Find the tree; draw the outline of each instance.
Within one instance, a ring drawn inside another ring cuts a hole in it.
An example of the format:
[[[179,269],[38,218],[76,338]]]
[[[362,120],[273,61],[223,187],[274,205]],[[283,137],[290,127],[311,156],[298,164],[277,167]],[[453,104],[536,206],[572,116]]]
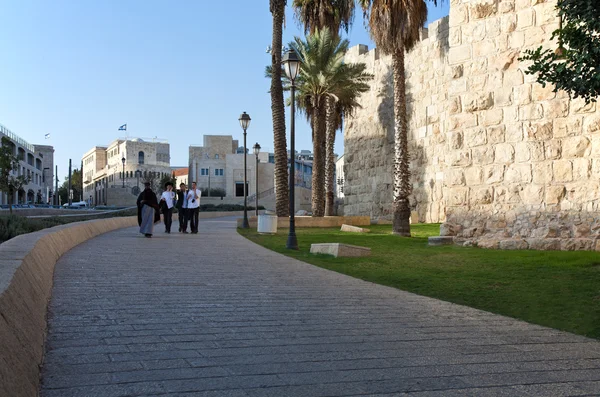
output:
[[[24,186],[29,183],[30,178],[24,175],[15,175],[19,168],[19,158],[14,153],[14,145],[10,139],[4,136],[1,138],[0,157],[0,192],[7,192],[10,213],[12,214],[13,197],[15,192],[22,191]]]
[[[313,34],[318,30],[322,30],[328,28],[334,36],[337,36],[339,31],[343,29],[347,34],[354,18],[355,0],[294,0],[293,3],[296,18],[303,24],[305,34]]]
[[[149,172],[144,171],[144,174],[142,178],[141,177],[142,184],[150,183],[150,188],[156,193],[158,193],[161,188],[161,179],[160,175],[156,172],[152,171],[147,171]]]
[[[177,184],[177,178],[173,175],[175,174],[164,174],[158,183],[158,189],[154,191],[158,194],[161,194],[164,190],[165,192],[165,186],[167,182],[171,182],[173,184],[173,188],[175,191]]]
[[[71,176],[71,188],[73,191],[73,197],[72,202],[84,201],[83,195],[82,184],[82,174],[81,170],[73,169]],[[68,203],[68,194],[69,196],[68,187],[68,176],[66,176],[64,182],[59,188],[57,193],[62,203]]]
[[[299,110],[304,111],[311,122],[313,145],[312,202],[313,216],[325,216],[325,179],[327,117],[331,119],[336,110],[327,105],[353,106],[357,105],[355,101],[349,99],[356,98],[360,93],[369,90],[368,82],[373,76],[365,72],[366,68],[365,64],[344,64],[343,59],[349,45],[348,40],[341,40],[338,35],[334,35],[326,28],[308,36],[305,41],[297,37],[290,45],[298,54],[303,62],[298,79],[298,104]],[[334,152],[332,143],[330,152]]]
[[[271,90],[270,88],[274,141],[275,173],[276,195],[276,211],[277,215],[282,217],[289,216],[289,203],[287,159],[286,129],[285,124],[285,111],[283,94],[281,61],[282,59],[282,46],[283,26],[285,15],[286,0],[270,0],[270,11],[272,14],[272,34],[271,57]]]
[[[529,74],[538,74],[537,81],[544,86],[548,83],[555,85],[554,91],[563,90],[573,97],[582,97],[586,103],[595,102],[600,93],[600,8],[597,4],[599,0],[558,0],[557,7],[561,24],[559,28],[552,33],[551,40],[558,39],[559,47],[554,51],[540,47],[535,50],[527,50],[521,60],[533,61],[532,65],[525,71]]]
[[[339,37],[339,31],[343,30],[347,33],[354,17],[355,0],[294,0],[293,5],[296,17],[303,25],[305,33],[313,34],[318,30],[329,29],[334,37]],[[334,96],[328,96],[326,100],[325,171],[324,179],[326,195],[325,213],[328,217],[334,214],[334,181],[335,169],[334,148],[336,132],[342,125],[343,108],[348,107],[349,103],[344,105],[337,103]],[[354,97],[351,102],[356,103]]]
[[[393,79],[394,89],[394,139],[395,143],[394,170],[393,227],[393,234],[410,237],[410,213],[409,196],[412,190],[410,178],[408,146],[406,96],[405,52],[409,52],[419,40],[421,30],[427,18],[427,6],[424,0],[359,0],[371,36],[379,50],[384,54],[392,56]]]

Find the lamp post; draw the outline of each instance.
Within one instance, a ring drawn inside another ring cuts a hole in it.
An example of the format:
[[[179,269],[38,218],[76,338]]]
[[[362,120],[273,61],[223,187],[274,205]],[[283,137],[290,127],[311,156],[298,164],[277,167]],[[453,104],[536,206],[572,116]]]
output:
[[[259,160],[258,156],[260,152],[261,146],[257,142],[253,147],[253,151],[256,157],[256,164],[255,191],[255,213],[258,218],[259,213],[258,212],[258,178],[259,174],[258,169]]]
[[[301,65],[301,61],[297,54],[294,50],[287,51],[282,60],[282,63],[286,74],[291,83],[291,90],[290,145],[290,155],[289,192],[289,210],[290,214],[289,231],[286,248],[297,250],[298,246],[295,230],[295,221],[294,217],[295,207],[295,125],[295,80],[300,70]]]
[[[244,144],[244,159],[243,163],[244,169],[244,212],[242,228],[246,229],[249,228],[249,224],[247,214],[247,159],[246,136],[246,131],[250,123],[251,119],[249,115],[245,111],[239,118],[240,125],[243,130]]]
[[[125,178],[124,167],[126,160],[124,156],[124,154],[121,160],[122,162],[122,180],[122,187],[125,188]]]

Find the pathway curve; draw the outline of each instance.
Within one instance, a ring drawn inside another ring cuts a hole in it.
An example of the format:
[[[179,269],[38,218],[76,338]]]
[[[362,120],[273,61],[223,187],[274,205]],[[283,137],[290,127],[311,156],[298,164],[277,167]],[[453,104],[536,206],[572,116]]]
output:
[[[54,291],[49,314],[49,331],[42,383],[42,397],[123,396],[339,396],[362,395],[459,396],[525,396],[600,395],[600,342],[472,309],[380,286],[321,269],[263,249],[237,234],[233,219],[201,220],[199,235],[162,234],[162,225],[153,239],[144,239],[133,227],[105,234],[78,246],[61,258],[56,267]]]

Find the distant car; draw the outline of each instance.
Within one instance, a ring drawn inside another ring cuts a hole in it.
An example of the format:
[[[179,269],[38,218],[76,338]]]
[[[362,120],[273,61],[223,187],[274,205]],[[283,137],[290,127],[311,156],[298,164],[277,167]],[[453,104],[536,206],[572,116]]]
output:
[[[88,207],[88,203],[85,201],[82,201],[78,202],[73,202],[69,207],[69,204],[67,203],[63,204],[63,207],[66,208],[86,208]]]

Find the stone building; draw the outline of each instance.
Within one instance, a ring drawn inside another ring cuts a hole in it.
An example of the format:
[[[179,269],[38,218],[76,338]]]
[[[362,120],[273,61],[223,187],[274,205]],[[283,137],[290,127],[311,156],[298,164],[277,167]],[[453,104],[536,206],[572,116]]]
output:
[[[559,23],[553,0],[452,0],[449,17],[432,23],[423,33],[423,39],[406,58],[407,94],[410,118],[409,137],[413,193],[410,201],[420,219],[429,222],[444,222],[440,234],[454,236],[456,241],[487,247],[546,249],[600,249],[600,113],[595,103],[586,106],[582,100],[573,100],[564,92],[555,93],[552,86],[543,87],[535,82],[535,76],[524,74],[528,64],[518,61],[524,50],[543,46],[554,50],[557,44],[548,40]],[[346,62],[364,62],[375,76],[371,90],[363,95],[354,117],[348,117],[345,134],[345,215],[369,215],[374,219],[390,216],[393,190],[394,126],[391,59],[362,45],[349,49]]]
[[[344,184],[345,180],[344,169],[344,154],[337,159],[335,164],[336,170],[335,183],[335,187],[336,197],[340,199],[344,197]]]
[[[244,158],[243,149],[239,150],[239,142],[233,139],[231,135],[203,135],[203,146],[189,146],[189,175],[190,183],[196,180],[198,188],[222,189],[228,198],[238,197],[243,198],[244,180],[244,171],[243,162]],[[267,192],[274,188],[274,164],[267,162],[268,154],[262,154],[257,165],[255,154],[246,154],[248,193],[249,197],[256,194],[256,170],[258,166],[258,193]]]
[[[11,131],[7,128],[0,124],[0,138],[5,137],[9,138],[12,143],[14,153],[20,160],[17,175],[27,175],[29,178],[29,182],[20,192],[15,192],[12,201],[13,204],[22,204],[49,203],[52,196],[54,188],[53,184],[54,180],[54,161],[53,163],[54,149],[52,146],[42,145],[32,145]],[[0,205],[9,203],[7,192],[0,192]]]
[[[152,179],[157,183],[164,175],[171,175],[172,171],[170,165],[170,145],[166,142],[148,142],[138,138],[116,139],[106,147],[98,146],[91,149],[82,157],[83,167],[83,179],[84,199],[92,201],[92,205],[129,205],[134,204],[141,185],[145,180]]]

